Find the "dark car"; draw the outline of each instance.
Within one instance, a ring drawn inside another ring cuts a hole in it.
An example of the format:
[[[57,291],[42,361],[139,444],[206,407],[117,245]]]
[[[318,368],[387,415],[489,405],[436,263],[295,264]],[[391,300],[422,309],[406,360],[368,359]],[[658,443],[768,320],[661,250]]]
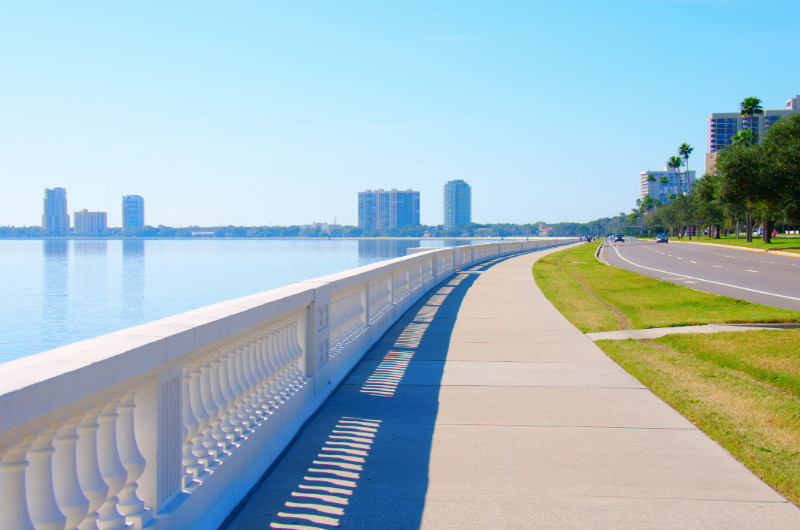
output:
[[[617,242],[624,242],[624,238],[622,235],[618,234],[617,236],[616,234],[614,241]]]
[[[656,243],[668,243],[668,236],[665,234],[660,234],[656,236]]]

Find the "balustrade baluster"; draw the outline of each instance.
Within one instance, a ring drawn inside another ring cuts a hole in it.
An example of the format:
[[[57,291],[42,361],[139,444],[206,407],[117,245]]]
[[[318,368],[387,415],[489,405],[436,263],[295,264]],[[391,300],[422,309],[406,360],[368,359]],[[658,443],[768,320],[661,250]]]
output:
[[[281,322],[280,334],[279,357],[281,386],[283,390],[286,400],[295,392],[290,376],[289,378],[289,360],[288,339],[289,325],[287,321]]]
[[[298,388],[302,388],[307,382],[304,371],[301,367],[301,363],[304,353],[304,349],[301,345],[299,339],[299,331],[297,321],[293,321],[292,324],[290,340],[291,338],[292,362],[292,369],[297,382]]]
[[[269,375],[268,384],[268,392],[271,409],[277,409],[283,402],[280,393],[280,382],[278,377],[279,373],[279,366],[276,360],[278,337],[279,332],[274,326],[267,338],[265,354],[265,361]]]
[[[258,401],[258,395],[259,379],[257,373],[255,358],[258,346],[258,338],[257,334],[253,334],[247,338],[247,344],[243,361],[243,374],[247,383],[247,409],[253,420],[254,427],[260,423],[263,416],[263,412]]]
[[[235,352],[235,345],[232,345],[226,354],[221,358],[220,369],[220,379],[222,394],[226,401],[226,409],[222,416],[221,428],[226,434],[232,444],[238,444],[241,439],[241,422],[236,413],[236,393],[233,383],[234,377],[231,371],[233,364],[233,359]]]
[[[224,359],[227,352],[223,352],[215,356],[211,362],[210,383],[211,393],[214,403],[217,408],[217,420],[213,423],[212,436],[217,442],[223,452],[228,452],[232,444],[229,436],[233,429],[228,422],[227,414],[228,404],[223,387],[225,384],[224,380],[227,376],[224,367]],[[224,427],[230,426],[228,432]]]
[[[264,353],[266,348],[268,332],[262,331],[256,342],[254,356],[253,358],[257,382],[256,393],[256,402],[259,409],[259,413],[264,420],[268,419],[271,413],[267,390],[269,377],[264,362]]]
[[[59,510],[55,496],[52,471],[52,457],[54,452],[53,441],[58,425],[54,423],[36,436],[27,453],[30,464],[27,473],[26,487],[27,491],[29,515],[37,530],[50,530],[65,529],[66,516]]]
[[[217,461],[223,450],[214,436],[214,432],[219,430],[219,420],[220,410],[212,395],[212,377],[213,359],[215,354],[211,353],[206,355],[201,366],[200,389],[200,400],[204,409],[209,417],[209,422],[206,428],[203,432],[203,444],[209,452],[212,465],[217,465]]]
[[[234,368],[234,378],[237,382],[238,389],[237,394],[237,414],[242,422],[243,432],[251,432],[254,424],[254,419],[249,405],[248,396],[249,392],[248,383],[244,375],[243,365],[246,354],[247,344],[242,342],[236,349]]]
[[[191,411],[197,423],[197,431],[192,438],[192,452],[202,470],[200,475],[205,475],[205,470],[211,467],[211,461],[209,453],[207,449],[203,443],[204,439],[203,433],[209,424],[209,416],[205,410],[201,401],[200,394],[200,383],[201,378],[200,361],[191,364],[188,370],[189,382],[189,395],[187,396],[190,403]]]
[[[119,501],[118,508],[121,514],[125,516],[127,522],[137,529],[141,528],[153,517],[151,511],[145,508],[144,502],[137,495],[138,485],[136,481],[140,478],[145,469],[146,461],[139,450],[135,434],[134,413],[136,407],[135,399],[138,389],[138,385],[123,396],[118,408],[119,414],[117,421],[117,432],[120,458],[123,466],[127,472],[126,482],[119,495]]]
[[[98,511],[108,497],[109,489],[101,474],[98,455],[98,432],[99,428],[98,417],[102,409],[99,405],[85,413],[77,428],[78,438],[76,446],[78,477],[82,491],[89,501],[89,506],[87,515],[78,527],[82,530],[97,529]]]
[[[98,511],[99,517],[97,523],[100,530],[113,530],[126,527],[125,519],[119,512],[117,508],[118,500],[118,495],[127,482],[127,471],[122,464],[119,454],[116,431],[118,414],[117,409],[121,396],[116,396],[107,402],[98,418],[99,427],[97,435],[98,451],[98,462],[101,474],[109,489],[108,495],[105,501]]]
[[[183,478],[183,489],[187,489],[191,487],[194,480],[200,477],[204,470],[193,453],[193,446],[192,441],[199,430],[199,424],[193,414],[191,405],[190,394],[190,384],[191,378],[188,372],[189,367],[184,367],[181,379],[182,393],[182,416],[184,431],[184,437],[182,445],[182,464],[185,471]]]
[[[65,528],[75,528],[85,519],[89,512],[90,500],[83,494],[78,477],[77,450],[77,442],[79,438],[77,434],[78,425],[83,417],[82,413],[76,413],[62,424],[54,440],[55,452],[53,458],[53,478],[56,500],[61,511],[66,517]]]
[[[228,373],[231,389],[234,395],[233,409],[231,413],[231,419],[241,437],[246,437],[248,431],[248,427],[245,420],[246,416],[243,411],[241,402],[244,388],[238,374],[237,365],[241,350],[241,341],[239,341],[233,346],[228,369]]]
[[[29,515],[26,492],[26,482],[25,471],[29,464],[26,454],[33,440],[32,436],[28,435],[14,445],[0,447],[0,517],[2,517],[2,523],[10,528],[24,530],[35,530]]]

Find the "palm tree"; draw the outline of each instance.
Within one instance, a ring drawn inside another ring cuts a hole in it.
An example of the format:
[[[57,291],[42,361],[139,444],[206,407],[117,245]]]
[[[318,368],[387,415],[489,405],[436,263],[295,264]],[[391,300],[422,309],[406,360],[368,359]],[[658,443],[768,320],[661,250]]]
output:
[[[687,189],[689,186],[689,173],[688,160],[690,156],[694,149],[693,147],[685,142],[679,146],[678,151],[678,155],[683,158],[686,167]]]
[[[750,146],[753,142],[753,132],[748,129],[743,129],[735,134],[731,139],[731,145],[736,145],[741,144],[745,146]]]
[[[758,134],[753,129],[753,119],[756,114],[763,114],[764,112],[763,108],[761,105],[761,100],[756,97],[752,96],[744,99],[740,104],[740,114],[744,120],[746,116],[748,119],[748,129],[752,134],[751,138],[752,143],[758,143]]]
[[[680,156],[673,156],[668,159],[667,163],[667,167],[675,170],[677,177],[677,195],[680,196],[681,194],[681,189],[680,168],[682,164],[682,160]]]

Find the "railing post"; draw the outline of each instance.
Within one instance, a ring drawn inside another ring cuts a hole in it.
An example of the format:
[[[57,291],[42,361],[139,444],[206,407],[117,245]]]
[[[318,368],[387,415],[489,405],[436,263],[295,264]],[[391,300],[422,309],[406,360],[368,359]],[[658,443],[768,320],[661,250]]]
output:
[[[155,516],[180,492],[182,471],[181,450],[183,426],[181,416],[182,404],[181,381],[181,369],[179,365],[167,369],[143,383],[135,397],[134,427],[139,450],[146,463],[144,470],[138,481],[138,495]]]
[[[321,285],[314,289],[314,298],[306,310],[305,355],[305,375],[313,380],[314,395],[319,395],[327,386],[327,381],[320,381],[318,374],[319,370],[327,363],[330,357],[330,295],[329,288],[325,285]]]

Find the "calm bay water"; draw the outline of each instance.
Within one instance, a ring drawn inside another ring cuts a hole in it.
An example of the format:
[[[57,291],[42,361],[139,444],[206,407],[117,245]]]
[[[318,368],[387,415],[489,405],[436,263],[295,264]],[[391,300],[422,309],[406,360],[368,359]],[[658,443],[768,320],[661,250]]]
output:
[[[218,302],[244,296],[309,279],[404,255],[408,247],[468,244],[472,241],[434,240],[287,240],[258,239],[123,240],[0,240],[0,363]]]

